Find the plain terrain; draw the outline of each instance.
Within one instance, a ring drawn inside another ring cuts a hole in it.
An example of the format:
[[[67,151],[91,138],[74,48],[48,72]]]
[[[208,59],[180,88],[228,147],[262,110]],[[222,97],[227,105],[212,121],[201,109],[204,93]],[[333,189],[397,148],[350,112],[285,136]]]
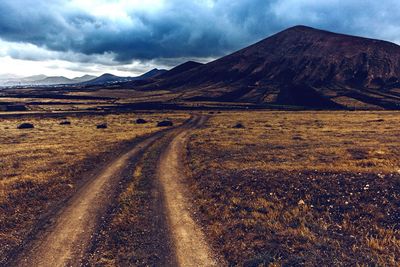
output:
[[[196,131],[189,143],[187,162],[190,168],[187,175],[195,205],[198,212],[197,216],[215,249],[232,265],[258,266],[301,265],[365,265],[394,266],[400,261],[400,160],[398,131],[400,124],[400,114],[396,112],[225,112],[212,117],[204,129]],[[242,127],[234,128],[240,122]]]
[[[96,171],[134,143],[137,139],[149,134],[161,130],[156,125],[158,121],[169,118],[177,125],[187,119],[188,115],[176,113],[154,114],[91,115],[71,116],[67,118],[30,117],[1,119],[0,128],[1,139],[0,144],[0,233],[1,239],[0,259],[6,260],[9,253],[23,244],[43,217],[54,208],[75,193],[80,184],[92,175],[91,171]],[[23,122],[34,123],[35,129],[16,129]],[[148,120],[147,124],[136,124],[135,120],[140,117]],[[107,123],[108,129],[96,129],[96,124]],[[60,125],[60,121],[69,120],[70,125]]]
[[[398,130],[400,126],[400,113],[387,111],[365,111],[361,112],[339,111],[204,111],[208,122],[187,126],[183,140],[179,129],[163,136],[143,151],[132,164],[132,172],[122,176],[117,189],[93,236],[85,259],[87,264],[99,266],[124,266],[176,264],[185,242],[179,239],[170,217],[173,210],[190,221],[189,226],[197,231],[197,226],[201,225],[204,246],[209,246],[220,263],[249,266],[285,266],[308,265],[312,266],[363,265],[394,266],[400,261],[400,161]],[[6,260],[8,255],[27,241],[38,226],[46,214],[63,206],[66,199],[76,194],[83,182],[145,136],[160,130],[155,123],[169,117],[177,126],[189,118],[190,113],[155,113],[100,115],[71,115],[66,118],[37,116],[1,118],[0,167],[0,221],[1,259]],[[20,130],[15,128],[24,121],[35,124],[35,129]],[[135,124],[137,117],[148,120],[147,124]],[[96,129],[96,125],[107,122],[108,129]],[[71,125],[59,125],[67,119]],[[166,191],[177,188],[175,193]],[[178,207],[184,202],[184,209]]]

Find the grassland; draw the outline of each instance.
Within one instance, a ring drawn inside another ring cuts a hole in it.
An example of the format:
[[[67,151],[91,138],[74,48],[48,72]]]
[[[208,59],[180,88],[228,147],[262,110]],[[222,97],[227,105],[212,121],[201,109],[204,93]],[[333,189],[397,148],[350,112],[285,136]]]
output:
[[[159,130],[156,126],[156,122],[169,117],[177,124],[182,123],[189,115],[171,113],[169,114],[143,114],[99,115],[71,116],[67,118],[42,118],[38,117],[10,118],[0,120],[0,242],[0,259],[5,260],[8,253],[23,243],[43,216],[75,192],[81,183],[90,173],[98,168],[140,137]],[[36,128],[21,130],[16,127],[22,122],[29,122],[34,124]],[[150,122],[146,124],[135,124],[134,120],[141,116]],[[100,123],[108,123],[108,129],[96,129],[96,125]],[[66,119],[71,122],[71,125],[60,125],[59,122]]]
[[[225,112],[212,117],[205,128],[194,133],[188,147],[188,180],[197,212],[197,216],[213,246],[231,265],[258,266],[356,266],[396,266],[400,259],[400,153],[398,149],[400,142],[397,130],[400,126],[400,112]],[[245,128],[232,128],[238,123],[242,123]]]

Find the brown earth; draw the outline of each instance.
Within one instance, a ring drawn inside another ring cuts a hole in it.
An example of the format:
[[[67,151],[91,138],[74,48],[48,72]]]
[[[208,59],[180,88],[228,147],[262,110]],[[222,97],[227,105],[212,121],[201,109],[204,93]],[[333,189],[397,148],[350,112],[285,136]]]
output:
[[[91,265],[105,264],[123,266],[137,265],[168,266],[216,266],[219,260],[209,247],[206,239],[194,218],[193,209],[190,204],[187,190],[183,179],[184,175],[182,161],[184,149],[188,136],[192,130],[203,125],[206,117],[201,116],[182,128],[168,134],[158,142],[145,154],[132,177],[128,179],[120,193],[116,205],[109,214],[99,231],[98,237],[93,244],[89,261]]]
[[[136,157],[140,152],[147,148],[161,136],[157,134],[154,136],[150,137],[136,146],[131,150],[115,160],[105,168],[95,177],[77,192],[71,200],[52,221],[52,225],[45,230],[39,237],[37,241],[33,242],[30,248],[21,255],[16,265],[19,266],[60,266],[71,265],[76,266],[80,265],[85,256],[85,253],[94,231],[101,216],[105,210],[112,194],[125,168],[129,166],[129,161]]]
[[[189,143],[187,162],[190,167],[186,180],[198,219],[213,248],[232,266],[397,266],[400,259],[400,165],[397,149],[399,140],[394,130],[400,122],[398,112],[223,112],[210,118],[204,128],[194,132]],[[239,121],[245,128],[233,128]]]
[[[7,262],[22,249],[25,244],[35,236],[37,232],[48,224],[48,220],[79,190],[84,183],[92,178],[109,162],[126,152],[146,136],[160,130],[156,126],[156,122],[163,119],[171,119],[179,126],[189,115],[177,114],[140,114],[152,122],[145,125],[137,125],[131,122],[136,118],[137,114],[89,115],[77,115],[69,114],[68,120],[72,123],[66,126],[58,124],[67,118],[48,113],[43,115],[29,115],[1,118],[0,132],[2,137],[0,143],[0,236],[0,265]],[[17,126],[23,122],[29,122],[35,125],[34,129],[18,130]],[[108,129],[97,130],[95,124],[108,122]]]
[[[175,246],[175,253],[177,260],[179,266],[218,266],[214,256],[208,246],[206,238],[199,227],[196,222],[192,217],[192,212],[190,204],[188,200],[188,193],[184,182],[182,170],[182,154],[188,137],[189,131],[184,131],[175,136],[175,137],[161,156],[158,168],[158,176],[160,180],[161,189],[164,194],[166,211],[168,215],[168,219]],[[192,128],[198,127],[204,123],[205,117],[201,117]]]
[[[172,255],[165,255],[163,264],[186,266],[216,266],[217,262],[202,233],[201,229],[193,219],[185,185],[179,180],[174,179],[180,175],[181,166],[180,157],[189,131],[201,126],[205,122],[205,117],[196,116],[182,127],[168,133],[164,132],[156,133],[139,143],[130,150],[110,163],[80,189],[48,223],[25,248],[12,265],[21,266],[81,266],[90,262],[105,263],[104,257],[96,258],[96,254],[101,253],[101,247],[94,242],[101,241],[101,232],[104,228],[104,218],[111,215],[107,213],[115,200],[115,193],[128,175],[132,175],[132,168],[136,165],[136,172],[140,171],[142,165],[137,165],[139,157],[146,151],[154,147],[161,140],[169,144],[163,152],[158,165],[156,174],[159,179],[155,186],[157,191],[151,193],[161,195],[163,205],[158,204],[158,213],[168,217],[164,220],[159,218],[157,222],[166,223],[168,234],[171,238],[173,246],[164,240],[151,240],[157,242],[163,241]],[[108,259],[108,263],[123,261],[115,259]],[[110,234],[113,229],[108,229]],[[130,230],[135,228],[131,225]]]
[[[389,175],[383,178],[372,174],[305,172],[266,172],[259,170],[229,171],[220,170],[197,173],[192,181],[191,190],[195,205],[199,211],[198,216],[213,247],[232,265],[257,266],[267,266],[272,263],[276,266],[296,266],[300,265],[323,266],[332,266],[336,265],[351,266],[359,264],[385,266],[396,266],[400,259],[399,193],[400,189],[399,176]]]

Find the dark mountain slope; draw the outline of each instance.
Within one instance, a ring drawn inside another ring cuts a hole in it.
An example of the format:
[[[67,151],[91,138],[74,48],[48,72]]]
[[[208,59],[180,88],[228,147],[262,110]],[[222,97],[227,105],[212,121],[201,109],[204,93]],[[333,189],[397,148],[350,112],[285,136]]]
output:
[[[90,86],[95,85],[103,85],[105,84],[119,82],[126,81],[130,78],[128,77],[121,77],[113,75],[113,74],[106,73],[94,79],[81,83],[84,85]]]
[[[162,88],[182,92],[182,99],[228,101],[237,101],[259,103],[269,103],[329,107],[366,108],[375,107],[396,108],[400,100],[400,46],[389,42],[333,33],[302,26],[297,26],[288,29],[230,55],[204,65],[178,73],[172,77],[166,76],[160,76],[159,82],[146,85],[141,89],[149,89]]]
[[[163,69],[159,69],[155,68],[156,69],[153,69],[145,73],[140,76],[136,77],[138,79],[148,79],[157,77],[169,71]]]
[[[204,64],[198,62],[192,61],[188,61],[184,63],[177,66],[166,72],[158,77],[159,78],[165,79],[166,78],[170,78],[174,76],[193,69],[198,67],[204,65]]]
[[[120,88],[128,89],[130,88],[145,87],[150,85],[154,88],[158,88],[158,82],[161,80],[168,80],[166,79],[172,80],[176,76],[182,73],[195,68],[204,64],[192,61],[188,61],[169,70],[161,70],[155,69],[144,74],[136,79],[133,79],[127,82],[121,83],[119,85]]]

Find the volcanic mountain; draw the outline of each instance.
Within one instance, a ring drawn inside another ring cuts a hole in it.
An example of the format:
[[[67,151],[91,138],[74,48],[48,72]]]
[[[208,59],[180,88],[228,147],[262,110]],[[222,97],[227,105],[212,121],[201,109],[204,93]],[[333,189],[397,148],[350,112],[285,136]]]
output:
[[[181,100],[197,100],[256,103],[261,105],[266,104],[292,105],[325,108],[400,108],[400,46],[389,42],[334,33],[303,26],[295,26],[274,35],[239,51],[209,63],[178,71],[170,76],[167,72],[159,76],[157,81],[138,88],[142,90],[151,90],[160,88],[180,93]]]
[[[193,69],[203,65],[203,64],[198,62],[192,61],[188,61],[175,67],[166,72],[159,76],[159,78],[173,78],[173,77],[182,73]]]

